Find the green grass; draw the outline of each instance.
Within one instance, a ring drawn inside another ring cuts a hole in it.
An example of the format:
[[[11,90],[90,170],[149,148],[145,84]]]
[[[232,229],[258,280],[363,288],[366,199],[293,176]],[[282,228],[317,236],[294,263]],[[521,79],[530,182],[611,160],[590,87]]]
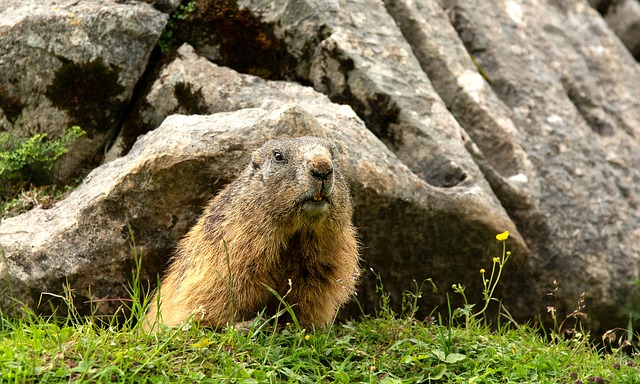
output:
[[[495,331],[476,323],[466,326],[450,327],[422,322],[407,318],[376,317],[334,326],[328,330],[304,330],[291,325],[277,330],[266,320],[257,320],[249,330],[237,330],[232,327],[218,331],[191,325],[150,335],[141,331],[131,322],[118,326],[114,324],[97,326],[92,320],[79,318],[49,319],[29,315],[19,320],[3,318],[0,330],[0,375],[2,382],[176,382],[194,382],[206,379],[216,382],[331,382],[406,383],[435,382],[484,383],[527,382],[555,383],[562,382],[573,383],[577,380],[610,383],[640,383],[639,365],[640,358],[619,353],[604,353],[583,339],[549,342],[535,330],[527,326],[508,327]]]
[[[606,351],[589,341],[589,336],[579,332],[565,334],[561,326],[546,332],[529,326],[506,322],[490,328],[483,315],[488,301],[496,301],[491,295],[508,257],[505,246],[502,258],[496,258],[491,273],[481,272],[486,292],[481,310],[475,312],[468,302],[462,309],[450,310],[450,320],[430,318],[422,322],[414,318],[422,287],[416,284],[416,292],[405,294],[403,314],[399,315],[390,310],[389,298],[380,281],[381,305],[379,315],[341,324],[335,324],[326,330],[304,329],[295,324],[277,325],[276,319],[259,317],[241,329],[230,327],[216,331],[190,323],[151,334],[140,329],[138,321],[145,312],[147,292],[140,288],[140,259],[135,251],[134,237],[131,232],[133,254],[136,264],[129,291],[131,298],[122,309],[128,316],[115,316],[108,320],[80,316],[73,308],[73,291],[67,286],[67,297],[60,297],[68,306],[69,315],[43,317],[25,309],[19,318],[0,313],[0,383],[55,383],[59,382],[116,383],[196,382],[263,383],[287,382],[296,383],[426,383],[430,382],[447,383],[640,383],[640,356],[608,347]],[[631,337],[623,335],[618,345]],[[464,289],[458,286],[457,293],[464,295]]]

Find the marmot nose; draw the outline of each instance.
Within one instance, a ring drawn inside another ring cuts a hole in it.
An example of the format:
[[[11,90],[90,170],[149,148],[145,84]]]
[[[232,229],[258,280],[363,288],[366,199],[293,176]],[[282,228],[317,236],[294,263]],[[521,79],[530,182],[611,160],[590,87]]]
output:
[[[322,157],[317,157],[312,160],[310,166],[310,172],[312,176],[318,179],[323,180],[327,180],[331,175],[333,171],[333,167],[331,162],[329,159]]]

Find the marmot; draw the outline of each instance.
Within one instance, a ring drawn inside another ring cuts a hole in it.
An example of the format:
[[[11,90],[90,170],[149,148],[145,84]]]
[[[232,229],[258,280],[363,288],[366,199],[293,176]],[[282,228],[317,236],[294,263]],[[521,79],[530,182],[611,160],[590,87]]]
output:
[[[347,183],[334,160],[336,147],[326,140],[312,137],[277,139],[267,142],[252,154],[252,161],[239,176],[210,201],[197,223],[179,243],[169,268],[151,304],[143,325],[147,329],[156,328],[158,323],[178,325],[190,317],[207,326],[219,327],[229,323],[253,319],[264,307],[271,316],[277,311],[280,302],[266,287],[272,288],[291,305],[300,324],[324,326],[331,322],[340,306],[346,302],[354,292],[359,272],[359,254],[355,231],[351,221],[353,209]]]

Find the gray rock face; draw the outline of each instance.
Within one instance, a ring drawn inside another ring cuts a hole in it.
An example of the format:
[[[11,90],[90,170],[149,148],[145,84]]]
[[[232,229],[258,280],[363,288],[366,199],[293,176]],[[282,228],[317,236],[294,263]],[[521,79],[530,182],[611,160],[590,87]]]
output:
[[[308,87],[304,87],[294,83],[273,81],[268,82],[253,76],[242,75],[228,68],[217,66],[198,54],[191,46],[184,44],[177,52],[176,58],[160,70],[156,80],[136,105],[132,114],[133,118],[125,122],[123,132],[134,126],[139,130],[149,131],[158,127],[167,116],[174,114],[211,114],[238,110],[245,108],[255,108],[272,109],[298,103],[317,117],[323,115],[325,120],[330,121],[333,115],[324,111],[334,108],[328,98]],[[108,160],[117,158],[127,151],[127,139],[120,135],[107,156]],[[214,81],[202,81],[209,78]]]
[[[526,1],[507,1],[491,5],[480,2],[445,1],[452,23],[469,52],[489,78],[494,92],[510,110],[510,116],[517,130],[518,140],[534,167],[535,173],[526,189],[541,217],[522,218],[518,225],[532,251],[528,268],[539,283],[531,288],[539,295],[550,290],[549,283],[555,279],[566,295],[576,301],[582,291],[586,292],[588,312],[593,326],[601,329],[612,325],[611,318],[623,318],[624,302],[630,301],[631,283],[637,277],[640,258],[639,170],[640,162],[637,123],[640,119],[640,101],[636,96],[640,90],[640,71],[633,59],[596,13],[585,4],[579,2],[560,5],[552,2],[542,5]],[[571,300],[566,299],[564,310],[570,311]]]
[[[430,84],[429,78],[422,70],[411,49],[382,3],[369,0],[326,2],[299,0],[282,2],[275,6],[259,1],[241,2],[242,6],[261,16],[265,21],[279,25],[273,32],[286,42],[290,54],[299,60],[296,74],[313,84],[315,89],[329,96],[332,101],[350,105],[379,139],[419,176],[432,185],[446,187],[471,185],[489,189],[469,154],[465,151],[462,131]]]
[[[135,85],[145,69],[149,55],[166,23],[167,16],[142,2],[123,4],[110,0],[85,2],[69,1],[44,2],[36,0],[4,0],[0,6],[0,111],[0,131],[14,132],[18,135],[30,136],[43,132],[54,136],[73,125],[80,125],[88,134],[74,146],[59,169],[59,177],[63,179],[72,176],[85,161],[93,161],[93,156],[101,154],[106,144],[118,127]]]

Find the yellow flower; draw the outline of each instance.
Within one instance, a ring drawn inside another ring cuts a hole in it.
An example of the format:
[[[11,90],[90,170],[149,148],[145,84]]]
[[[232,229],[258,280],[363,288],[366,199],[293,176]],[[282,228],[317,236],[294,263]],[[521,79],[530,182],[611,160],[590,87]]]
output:
[[[310,335],[305,335],[305,340],[309,341],[308,340],[310,339]]]
[[[495,236],[498,241],[503,241],[507,240],[509,236],[509,232],[507,231],[505,231],[501,233]]]
[[[480,269],[480,273],[483,274],[486,272],[485,269]]]
[[[193,344],[190,345],[195,348],[202,349],[208,346],[213,343],[207,338],[205,338]]]
[[[493,259],[493,263],[497,263],[501,260],[497,257],[494,257]]]

